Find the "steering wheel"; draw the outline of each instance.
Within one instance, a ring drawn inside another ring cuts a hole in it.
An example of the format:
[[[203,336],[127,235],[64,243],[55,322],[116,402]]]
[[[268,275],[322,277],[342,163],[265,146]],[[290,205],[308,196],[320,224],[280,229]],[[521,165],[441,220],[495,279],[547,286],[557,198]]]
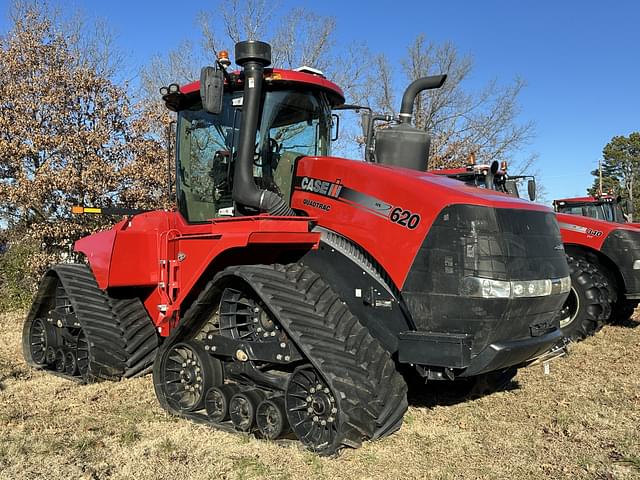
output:
[[[279,155],[282,145],[278,143],[275,139],[269,137],[268,141],[263,146],[261,150],[258,148],[260,147],[259,142],[256,142],[254,149],[254,156],[253,165],[260,167],[264,166],[265,160],[268,156],[269,160],[268,164],[269,163],[273,163],[274,159],[279,157]],[[262,158],[262,161],[258,160]]]

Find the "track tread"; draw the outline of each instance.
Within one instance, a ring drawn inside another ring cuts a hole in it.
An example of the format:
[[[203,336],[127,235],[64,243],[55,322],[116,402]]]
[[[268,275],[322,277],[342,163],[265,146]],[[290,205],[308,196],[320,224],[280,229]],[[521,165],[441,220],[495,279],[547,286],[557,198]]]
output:
[[[319,453],[331,454],[343,446],[357,447],[363,440],[380,438],[392,433],[400,427],[407,407],[407,386],[389,354],[348,309],[338,296],[320,276],[307,267],[296,264],[284,265],[260,265],[231,267],[223,271],[222,275],[231,273],[247,281],[278,318],[291,337],[341,398],[344,417],[344,430],[340,445],[331,445]]]
[[[62,264],[55,266],[46,273],[25,323],[25,329],[41,312],[49,300],[55,296],[57,286],[61,284],[90,345],[90,354],[88,371],[85,380],[93,382],[103,380],[116,380],[138,376],[149,371],[158,345],[158,339],[153,325],[140,301],[136,298],[124,300],[110,298],[107,293],[100,289],[88,265],[80,264]],[[29,364],[33,364],[24,352]]]

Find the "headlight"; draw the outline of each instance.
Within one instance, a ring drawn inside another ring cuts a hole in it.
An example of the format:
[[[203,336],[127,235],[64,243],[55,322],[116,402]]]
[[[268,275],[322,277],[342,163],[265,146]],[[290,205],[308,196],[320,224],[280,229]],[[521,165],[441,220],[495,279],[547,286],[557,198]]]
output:
[[[640,270],[640,260],[635,260],[633,264],[633,270]]]
[[[545,296],[569,292],[571,283],[569,276],[557,279],[548,279],[524,281],[506,281],[483,278],[479,277],[468,276],[463,278],[460,287],[460,294],[469,297],[492,298],[520,298]]]

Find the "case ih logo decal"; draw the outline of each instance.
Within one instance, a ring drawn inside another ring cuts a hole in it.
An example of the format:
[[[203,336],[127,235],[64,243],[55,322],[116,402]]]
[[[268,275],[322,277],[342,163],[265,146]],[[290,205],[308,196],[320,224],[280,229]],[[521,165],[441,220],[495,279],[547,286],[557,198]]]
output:
[[[334,182],[308,177],[296,177],[295,186],[296,189],[309,192],[326,197],[352,205],[384,218],[396,224],[412,230],[416,228],[420,222],[420,216],[417,214],[403,208],[394,206],[372,196],[354,190],[343,185],[339,178]],[[331,206],[319,202],[315,202],[308,200],[303,200],[303,204],[329,211]]]
[[[587,227],[571,224],[560,222],[559,224],[560,228],[562,228],[591,236],[599,237],[603,235],[602,231],[592,229]]]
[[[343,189],[339,179],[334,183],[329,182],[317,179],[313,179],[308,177],[302,177],[300,184],[301,189],[307,191],[334,198],[338,198],[341,190]]]

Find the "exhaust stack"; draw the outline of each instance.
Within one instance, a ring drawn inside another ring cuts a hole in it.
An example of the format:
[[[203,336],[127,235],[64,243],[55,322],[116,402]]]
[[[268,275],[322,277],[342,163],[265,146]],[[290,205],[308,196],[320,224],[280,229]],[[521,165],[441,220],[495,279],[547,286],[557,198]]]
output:
[[[271,64],[271,46],[264,42],[250,40],[236,43],[235,52],[236,63],[243,68],[244,82],[244,93],[239,141],[238,154],[235,164],[232,197],[235,202],[240,205],[278,216],[291,216],[296,214],[280,196],[273,192],[259,189],[253,179],[253,160],[261,103],[264,68]]]
[[[408,86],[403,95],[400,114],[400,124],[389,128],[376,131],[375,148],[375,157],[377,162],[381,164],[396,166],[422,171],[427,170],[430,145],[430,137],[428,133],[412,126],[411,122],[416,95],[425,90],[440,88],[446,79],[446,75],[439,75],[417,79]]]

